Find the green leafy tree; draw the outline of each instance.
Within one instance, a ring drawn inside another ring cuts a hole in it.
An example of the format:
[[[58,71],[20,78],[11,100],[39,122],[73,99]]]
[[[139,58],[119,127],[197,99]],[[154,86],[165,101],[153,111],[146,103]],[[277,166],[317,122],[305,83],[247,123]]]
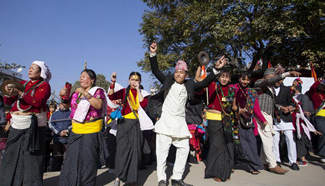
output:
[[[25,66],[14,63],[12,63],[0,62],[0,69],[14,70],[15,69],[21,68],[25,68]]]
[[[76,80],[72,86],[71,91],[71,95],[74,91],[75,92],[76,89],[80,87],[80,82],[78,79],[77,82]]]
[[[96,86],[98,86],[102,88],[107,91],[109,87],[110,83],[108,82],[103,74],[97,74]]]
[[[11,75],[11,77],[8,77],[8,75],[6,75],[6,72],[2,73],[0,73],[0,79],[4,80],[9,79],[13,79],[11,78],[15,79],[20,76],[20,73],[25,66],[21,65],[19,65],[15,63],[0,62],[0,71],[2,72],[6,70],[9,70]]]
[[[145,47],[149,46],[151,42],[155,40],[159,46],[158,59],[160,68],[164,70],[169,70],[178,58],[188,62],[191,75],[193,75],[198,64],[197,55],[202,50],[207,51],[212,59],[224,54],[228,56],[239,66],[245,62],[252,62],[251,68],[248,70],[252,71],[257,61],[262,58],[265,61],[269,61],[274,65],[278,63],[285,67],[299,65],[306,67],[308,62],[312,62],[320,69],[325,69],[325,3],[317,0],[297,1],[282,1],[224,0],[195,1],[185,0],[143,0],[151,10],[144,12],[141,25],[140,32],[144,37]],[[148,53],[144,58],[137,63],[144,71],[149,71],[150,67],[148,59]],[[267,63],[263,63],[265,69]]]

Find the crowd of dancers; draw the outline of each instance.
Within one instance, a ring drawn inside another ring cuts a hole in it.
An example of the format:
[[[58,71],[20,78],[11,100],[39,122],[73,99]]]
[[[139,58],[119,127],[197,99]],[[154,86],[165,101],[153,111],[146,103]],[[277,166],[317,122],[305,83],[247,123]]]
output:
[[[177,61],[174,72],[169,74],[164,73],[160,70],[157,55],[157,43],[150,44],[149,57],[152,73],[162,85],[156,94],[148,94],[141,85],[141,74],[135,71],[129,74],[129,83],[125,88],[117,83],[117,73],[112,73],[109,90],[96,86],[96,73],[90,69],[84,69],[80,75],[80,87],[71,93],[71,84],[67,83],[60,92],[61,99],[57,109],[56,103],[49,103],[51,92],[50,84],[51,74],[47,65],[41,61],[34,61],[28,71],[29,80],[20,82],[8,82],[2,86],[3,100],[1,97],[1,125],[1,135],[8,135],[1,150],[0,169],[0,184],[6,186],[42,186],[44,173],[52,162],[48,159],[50,151],[52,159],[57,165],[54,169],[60,170],[59,186],[96,186],[97,170],[103,166],[108,167],[115,176],[114,186],[118,186],[123,182],[128,185],[138,185],[139,170],[145,168],[149,164],[156,164],[158,186],[170,185],[166,173],[167,162],[171,161],[173,165],[171,180],[171,186],[192,186],[183,180],[186,163],[203,161],[206,165],[204,174],[206,179],[210,178],[217,182],[224,182],[229,180],[234,170],[239,169],[244,170],[253,175],[257,175],[264,169],[277,174],[284,174],[289,171],[282,166],[285,161],[292,170],[297,171],[308,164],[306,157],[312,152],[325,159],[325,115],[325,79],[316,80],[306,93],[302,94],[302,82],[299,72],[293,71],[285,72],[283,68],[267,68],[259,79],[244,71],[235,79],[224,55],[214,63],[212,69],[207,75],[199,65],[195,78],[189,78],[187,63],[181,60]],[[290,87],[283,85],[283,80],[288,76],[297,77]],[[4,115],[3,104],[10,105],[10,112]]]

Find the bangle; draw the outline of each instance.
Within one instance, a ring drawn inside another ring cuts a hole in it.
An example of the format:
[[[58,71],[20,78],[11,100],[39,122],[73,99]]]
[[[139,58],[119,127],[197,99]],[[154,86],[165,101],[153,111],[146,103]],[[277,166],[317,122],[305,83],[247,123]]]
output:
[[[282,73],[281,76],[283,79],[286,77],[290,76],[290,72],[284,72],[286,73]]]

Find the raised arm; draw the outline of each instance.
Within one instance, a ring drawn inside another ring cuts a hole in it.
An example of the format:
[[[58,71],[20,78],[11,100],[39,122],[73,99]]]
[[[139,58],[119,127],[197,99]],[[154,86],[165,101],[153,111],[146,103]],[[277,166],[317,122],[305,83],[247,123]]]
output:
[[[289,71],[291,72],[286,72],[269,79],[260,79],[255,82],[255,87],[259,87],[262,88],[270,86],[272,86],[277,82],[289,76],[299,76],[300,74],[299,72],[293,71]]]
[[[197,82],[196,81],[194,85],[196,90],[199,90],[208,86],[216,77],[217,76],[213,73],[210,73],[204,80]]]
[[[124,95],[124,93],[125,89],[123,88],[124,89],[120,89],[119,91],[112,93],[114,94],[108,95],[108,96],[110,100],[116,100],[123,99]]]
[[[196,90],[199,90],[206,87],[213,81],[214,81],[217,76],[220,72],[220,70],[224,67],[227,62],[226,58],[223,56],[217,61],[216,61],[212,72],[203,80],[195,83],[194,85]]]
[[[36,90],[35,88],[35,93],[33,96],[30,94],[23,94],[21,101],[34,107],[41,107],[47,101],[51,94],[51,90],[50,86],[47,82],[43,82]]]
[[[162,83],[164,83],[164,82],[166,78],[166,77],[159,69],[158,65],[156,51],[157,53],[157,42],[156,44],[155,42],[150,45],[150,54],[149,58],[152,71],[152,72],[158,80]]]
[[[262,88],[274,85],[277,82],[284,78],[282,75],[278,75],[270,79],[260,79],[255,82],[255,87],[259,87]]]
[[[108,96],[113,95],[115,91],[114,90],[116,81],[117,73],[115,72],[113,72],[111,76],[111,82],[108,92]]]
[[[22,91],[18,91],[18,89],[17,88],[13,88],[8,85],[10,84],[7,84],[4,88],[9,95],[4,95],[3,98],[4,104],[7,105],[11,106],[14,102],[18,100],[19,97],[18,93],[22,94]],[[23,85],[27,82],[25,81],[20,81],[19,83]]]
[[[106,100],[105,97],[105,93],[103,89],[97,89],[93,96],[89,92],[89,90],[86,90],[80,87],[76,89],[76,92],[81,94],[81,95],[87,99],[91,106],[98,110],[102,109]]]

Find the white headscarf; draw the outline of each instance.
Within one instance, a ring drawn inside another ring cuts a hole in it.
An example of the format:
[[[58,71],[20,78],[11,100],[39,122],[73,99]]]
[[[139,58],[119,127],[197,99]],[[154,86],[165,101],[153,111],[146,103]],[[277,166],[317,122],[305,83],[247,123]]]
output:
[[[41,69],[41,75],[40,75],[44,80],[45,81],[49,82],[51,78],[51,73],[48,67],[45,63],[44,61],[35,61],[31,64],[35,64],[38,65]]]

